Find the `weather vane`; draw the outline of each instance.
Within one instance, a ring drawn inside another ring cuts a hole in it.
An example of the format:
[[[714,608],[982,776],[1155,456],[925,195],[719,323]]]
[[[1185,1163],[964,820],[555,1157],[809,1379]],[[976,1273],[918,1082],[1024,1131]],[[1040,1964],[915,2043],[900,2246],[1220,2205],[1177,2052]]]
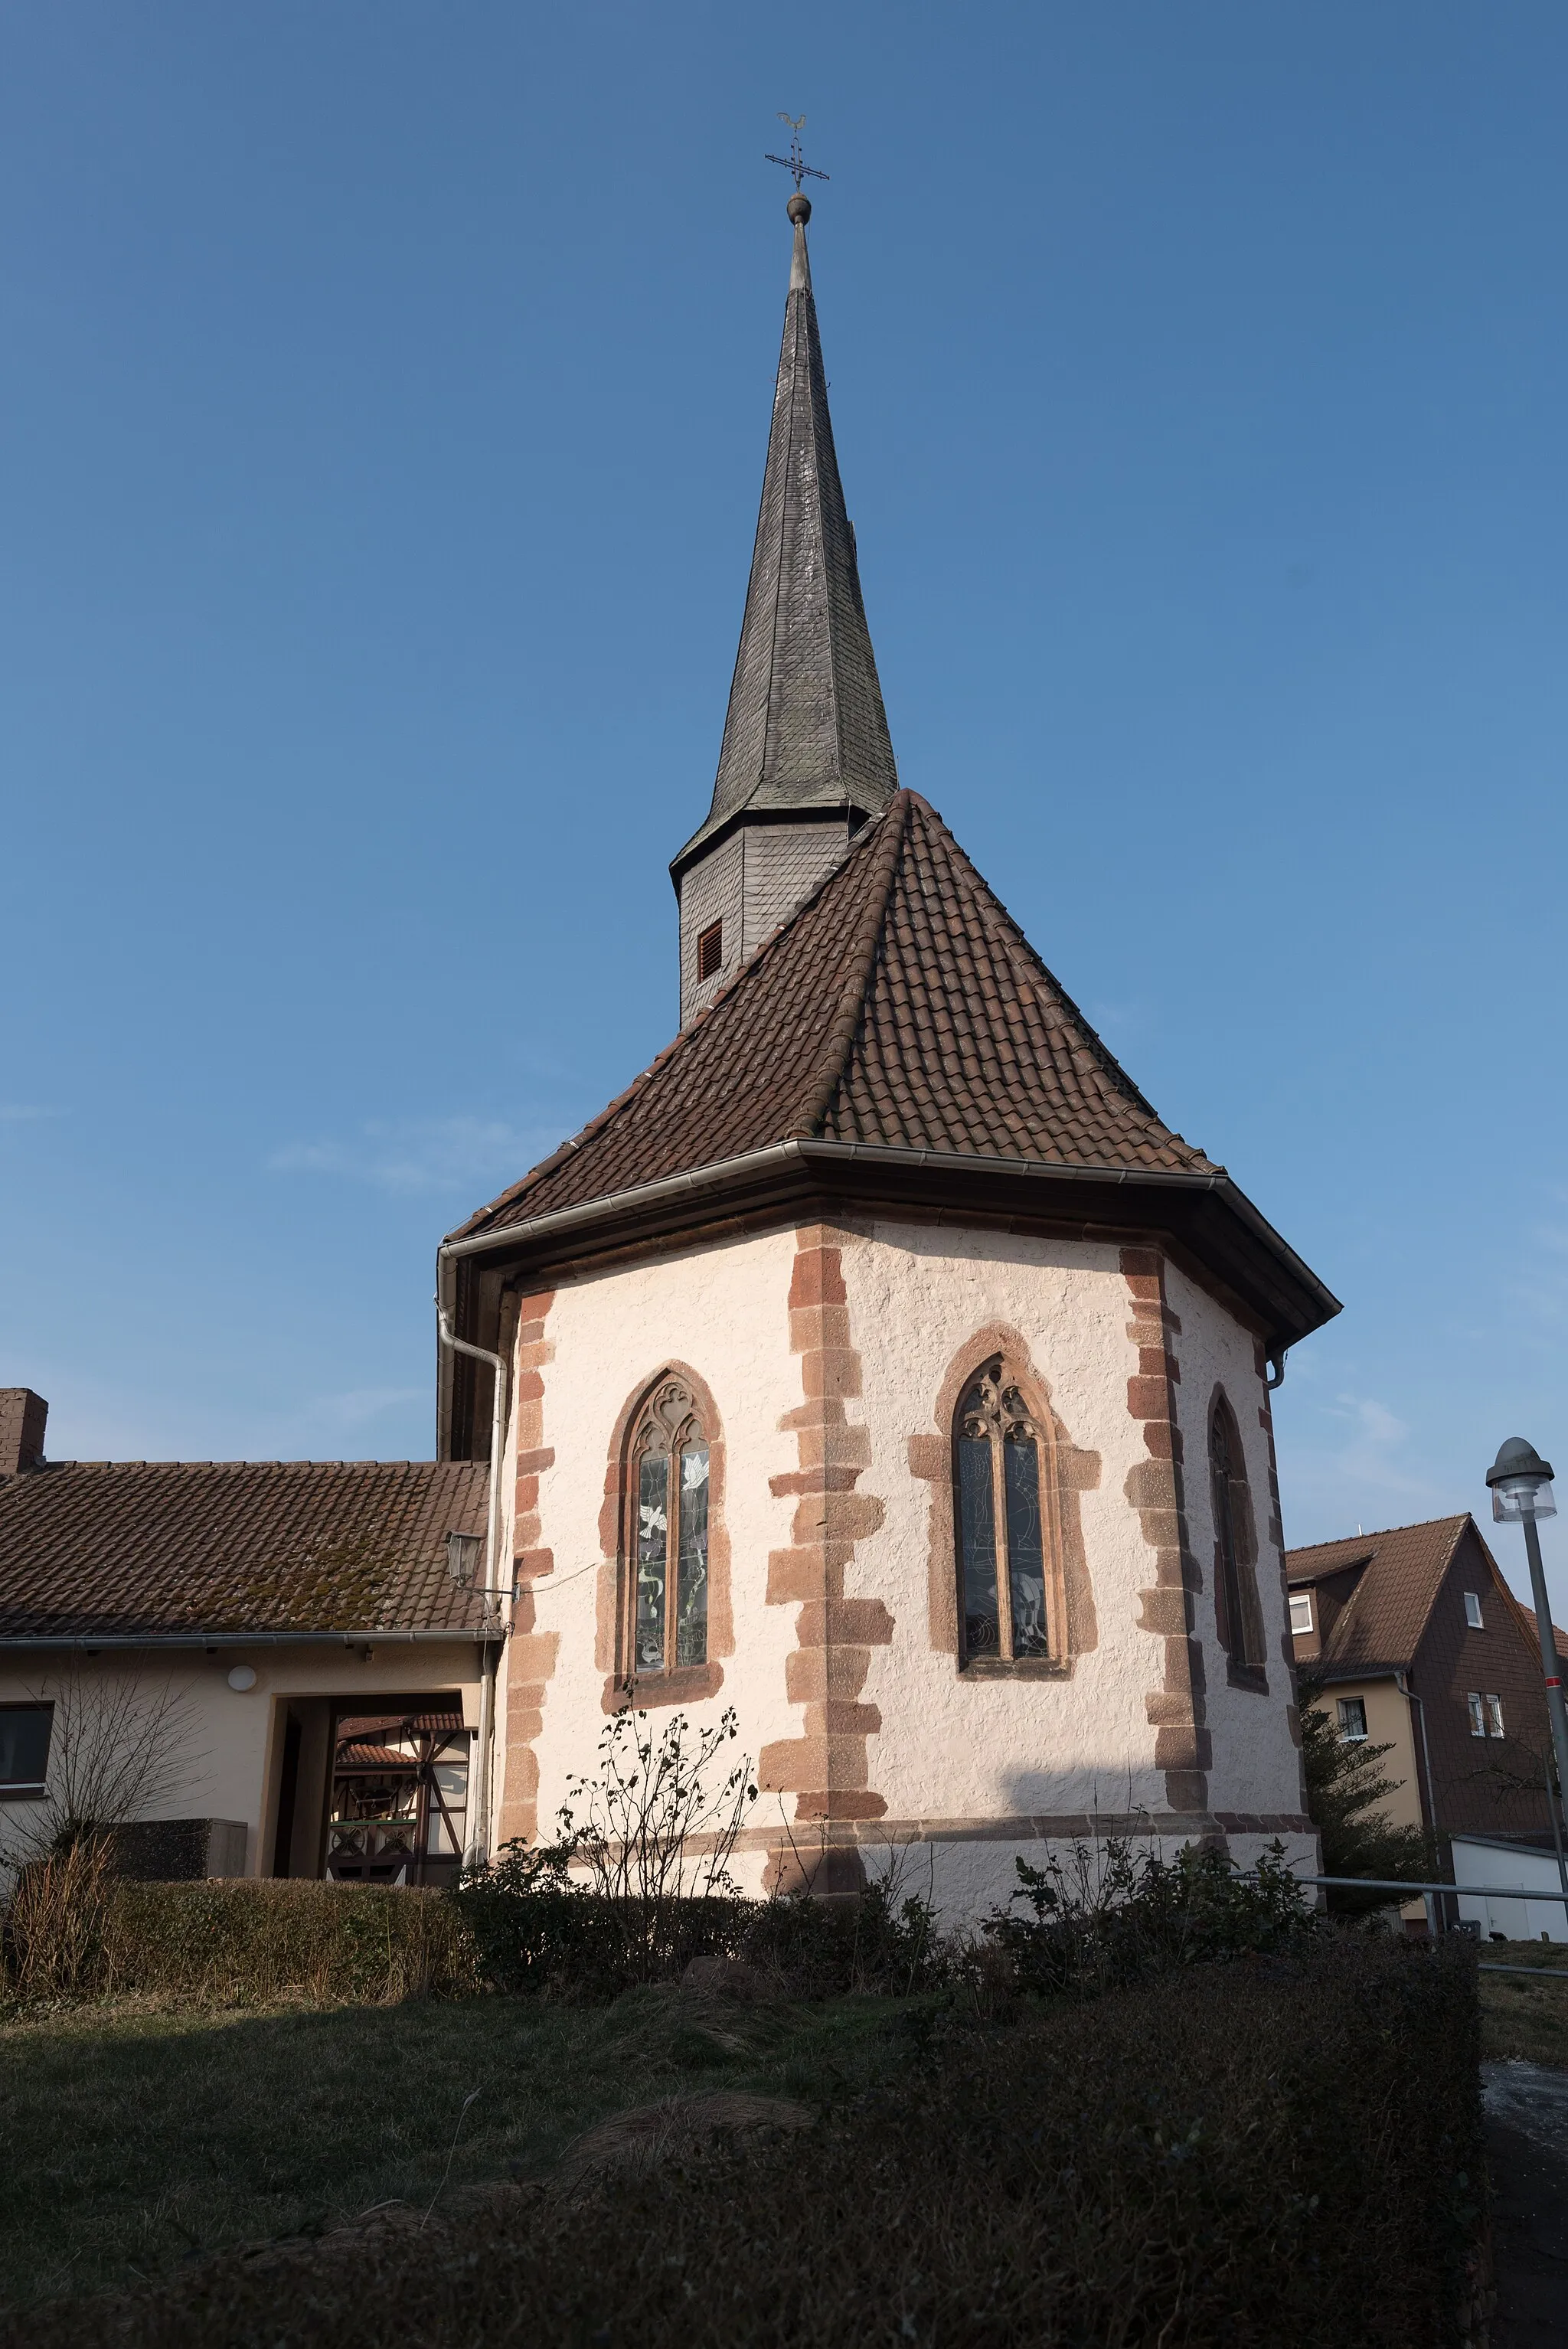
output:
[[[764,158],[789,171],[793,176],[797,193],[800,193],[802,180],[808,176],[826,181],[830,175],[805,164],[802,157],[799,134],[806,121],[804,115],[797,119],[789,117],[787,112],[779,111],[778,118],[791,129],[791,154],[787,158],[769,153]]]

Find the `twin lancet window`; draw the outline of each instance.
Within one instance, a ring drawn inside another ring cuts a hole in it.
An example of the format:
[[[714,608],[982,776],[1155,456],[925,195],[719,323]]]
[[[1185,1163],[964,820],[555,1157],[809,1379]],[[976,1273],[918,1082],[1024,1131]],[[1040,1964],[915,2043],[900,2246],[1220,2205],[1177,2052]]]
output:
[[[1042,1433],[1016,1385],[1008,1383],[999,1360],[984,1368],[960,1401],[954,1432],[954,1477],[964,1661],[1047,1659],[1064,1650],[1059,1602],[1053,1589],[1047,1601],[1047,1530],[1042,1513]]]
[[[635,1572],[630,1647],[635,1674],[653,1674],[706,1662],[707,1651],[709,1453],[707,1435],[691,1393],[681,1381],[668,1378],[655,1385],[634,1428],[630,1454]]]

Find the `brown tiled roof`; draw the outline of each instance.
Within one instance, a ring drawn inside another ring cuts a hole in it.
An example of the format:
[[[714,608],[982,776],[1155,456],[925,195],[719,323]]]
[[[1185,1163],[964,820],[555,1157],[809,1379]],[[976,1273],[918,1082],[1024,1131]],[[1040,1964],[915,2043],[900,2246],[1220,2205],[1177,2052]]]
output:
[[[1412,1662],[1441,1581],[1470,1518],[1466,1514],[1286,1551],[1286,1572],[1292,1588],[1315,1583],[1358,1565],[1365,1568],[1354,1593],[1335,1621],[1314,1669],[1334,1672],[1405,1669]]]
[[[239,1463],[57,1464],[0,1480],[0,1638],[170,1637],[180,1633],[472,1630],[479,1623],[482,1594],[453,1583],[447,1568],[447,1531],[484,1534],[489,1467],[480,1463]]]
[[[1526,1606],[1510,1591],[1510,1600],[1533,1654],[1539,1655],[1537,1618],[1533,1608]],[[1568,1661],[1568,1632],[1553,1623],[1554,1645],[1558,1657]]]
[[[495,1230],[793,1139],[814,1137],[1106,1170],[1210,1174],[1212,1163],[1165,1126],[1040,959],[934,812],[917,793],[901,790],[818,890],[634,1084],[577,1135],[462,1227],[462,1236]]]

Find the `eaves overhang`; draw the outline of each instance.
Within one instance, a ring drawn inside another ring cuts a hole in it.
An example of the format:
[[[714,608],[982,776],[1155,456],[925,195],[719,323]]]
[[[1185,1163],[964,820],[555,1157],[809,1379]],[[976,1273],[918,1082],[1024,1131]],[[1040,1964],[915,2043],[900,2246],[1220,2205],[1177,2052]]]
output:
[[[1310,1588],[1366,1568],[1371,1564],[1377,1551],[1369,1546],[1366,1552],[1354,1554],[1334,1564],[1305,1568],[1290,1568],[1287,1558],[1286,1578],[1289,1587],[1294,1589]]]
[[[1196,1258],[1243,1304],[1274,1353],[1297,1341],[1338,1314],[1341,1304],[1225,1173],[1115,1168],[799,1136],[584,1202],[447,1239],[439,1253],[446,1278],[459,1262],[484,1268],[584,1267],[637,1244],[698,1236],[704,1229],[824,1206],[828,1202],[955,1222],[975,1219],[1104,1237],[1161,1233]]]
[[[684,874],[696,863],[708,856],[738,831],[750,827],[809,824],[820,823],[849,823],[852,832],[878,812],[876,806],[865,804],[873,796],[869,791],[858,798],[835,786],[836,796],[820,800],[774,803],[748,801],[718,820],[708,819],[670,862],[669,872],[677,898]]]
[[[1411,1670],[1410,1661],[1374,1660],[1370,1661],[1325,1662],[1321,1658],[1296,1661],[1296,1671],[1323,1685],[1397,1678]]]

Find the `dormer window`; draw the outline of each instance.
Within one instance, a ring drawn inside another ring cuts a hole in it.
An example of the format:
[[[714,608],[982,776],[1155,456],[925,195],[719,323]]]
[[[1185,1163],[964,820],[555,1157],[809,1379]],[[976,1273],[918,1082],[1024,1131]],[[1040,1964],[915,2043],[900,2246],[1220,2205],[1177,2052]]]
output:
[[[722,920],[712,924],[699,933],[696,943],[696,975],[699,985],[718,972],[722,965],[723,952]]]
[[[1292,1594],[1289,1603],[1290,1628],[1293,1634],[1311,1634],[1314,1630],[1313,1606],[1310,1593]]]
[[[1463,1595],[1467,1627],[1479,1631],[1484,1628],[1480,1598],[1478,1593],[1467,1590]]]

